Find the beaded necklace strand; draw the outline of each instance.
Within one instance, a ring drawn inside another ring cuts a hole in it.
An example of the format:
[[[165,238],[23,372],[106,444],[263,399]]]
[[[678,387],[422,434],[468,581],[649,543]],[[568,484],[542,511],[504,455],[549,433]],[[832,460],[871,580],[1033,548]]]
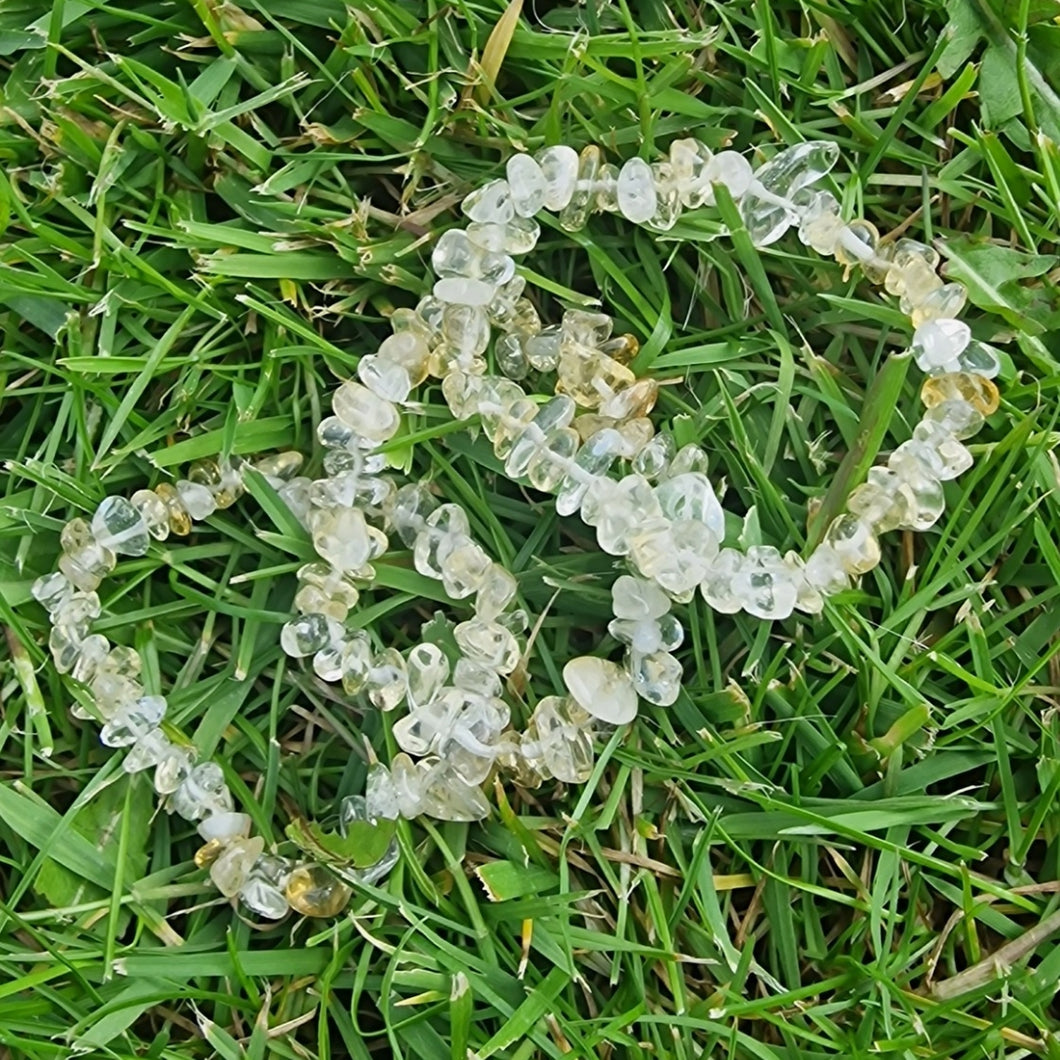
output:
[[[154,769],[154,787],[167,810],[195,824],[204,843],[195,858],[221,893],[255,918],[337,915],[357,885],[381,879],[398,859],[396,840],[367,866],[354,858],[280,857],[251,832],[251,817],[237,810],[218,762],[203,759],[166,718],[166,698],[144,693],[138,652],[90,631],[101,610],[97,589],[120,555],[135,557],[241,498],[249,470],[262,475],[310,535],[319,559],[299,569],[294,616],[281,631],[286,654],[310,660],[316,676],[388,713],[405,707],[391,728],[402,753],[369,767],[366,794],[342,800],[339,831],[423,815],[454,821],[482,820],[490,811],[481,786],[495,770],[522,786],[586,782],[594,765],[594,736],[635,719],[640,701],[668,707],[680,693],[682,625],[671,609],[700,593],[712,609],[770,620],[823,610],[824,601],[879,564],[882,532],[929,529],[944,511],[943,484],[972,465],[966,441],[998,407],[998,356],[958,319],[967,297],[964,286],[939,279],[937,251],[909,238],[886,244],[867,220],[843,221],[834,195],[820,187],[839,156],[836,144],[812,141],[782,151],[756,170],[737,152],[712,153],[695,139],[681,139],[657,162],[605,163],[599,147],[554,146],[508,159],[506,173],[465,198],[466,227],[447,230],[433,246],[433,293],[391,316],[392,333],[333,394],[331,415],[318,425],[325,478],[302,477],[299,453],[279,453],[248,464],[237,459],[197,461],[182,480],[103,500],[90,519],[74,518],[63,529],[58,570],[35,581],[32,592],[52,618],[49,644],[55,667],[84,688],[74,716],[100,721],[102,744],[127,750],[122,764],[129,774]],[[717,185],[725,185],[755,246],[766,247],[794,226],[802,243],[854,269],[898,299],[913,328],[910,351],[926,376],[920,395],[926,411],[909,439],[869,472],[809,556],[758,545],[742,551],[725,545],[724,514],[707,473],[707,455],[697,445],[678,447],[650,421],[659,384],[630,370],[639,344],[602,313],[568,310],[559,325],[543,325],[514,261],[537,245],[540,211],[556,212],[561,229],[575,232],[599,211],[657,231],[671,229],[683,210],[713,205]],[[518,667],[527,615],[516,607],[517,580],[472,537],[466,512],[415,482],[398,485],[378,449],[395,436],[417,385],[435,377],[454,419],[480,424],[509,478],[555,496],[556,511],[594,527],[600,548],[628,565],[612,586],[611,635],[626,647],[621,662],[585,654],[563,668],[564,694],[539,698],[524,731],[513,730],[501,682]],[[471,617],[455,625],[456,660],[429,641],[375,652],[367,635],[345,623],[394,535],[411,551],[416,571],[439,582],[450,601],[470,601]],[[552,396],[531,395],[517,380],[555,374]],[[486,374],[490,345],[496,374]]]

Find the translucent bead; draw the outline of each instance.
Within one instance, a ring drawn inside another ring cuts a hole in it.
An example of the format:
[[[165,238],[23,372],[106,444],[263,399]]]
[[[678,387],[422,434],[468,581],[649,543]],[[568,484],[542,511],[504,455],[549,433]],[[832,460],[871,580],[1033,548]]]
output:
[[[236,839],[226,844],[223,851],[210,867],[210,878],[221,894],[228,898],[236,897],[248,878],[250,870],[264,849],[264,840],[259,836]]]
[[[913,453],[928,468],[934,476],[942,481],[948,481],[957,477],[972,466],[973,459],[969,450],[939,423],[928,421],[922,421],[914,429],[912,439],[898,447],[898,451]]]
[[[482,405],[482,421],[484,430],[493,443],[495,456],[504,460],[537,413],[537,405],[528,398],[522,398],[502,407]]]
[[[589,347],[575,343],[566,343],[561,348],[556,387],[557,392],[567,394],[581,407],[589,409],[599,408],[602,402],[616,392],[631,386],[637,380],[630,369],[616,360]]]
[[[74,627],[58,625],[52,628],[49,634],[49,647],[55,668],[60,673],[68,673],[73,669],[79,657],[84,637],[82,633]]]
[[[609,428],[598,432],[584,442],[574,459],[574,469],[562,480],[557,494],[556,509],[561,516],[571,515],[581,507],[590,486],[606,473],[622,449],[623,441],[621,435],[615,430]]]
[[[380,356],[370,354],[362,357],[358,363],[357,372],[360,380],[370,391],[386,401],[401,405],[407,400],[412,387],[412,381],[408,371],[403,365]]]
[[[250,835],[252,822],[249,814],[234,812],[212,813],[202,819],[197,826],[197,831],[201,838],[208,842],[213,839],[230,840],[237,837],[244,838]]]
[[[922,531],[932,527],[944,511],[945,499],[941,483],[933,473],[929,464],[921,459],[921,453],[913,447],[899,448],[888,458],[888,469],[896,476],[896,485],[903,501],[891,514],[895,528]],[[884,477],[882,470],[874,469],[875,475],[870,474],[870,482],[881,483],[894,481]]]
[[[189,480],[182,479],[176,481],[174,485],[183,507],[193,521],[202,521],[214,513],[217,507],[212,494],[207,487]]]
[[[442,377],[448,372],[436,370],[447,357],[465,370],[476,368],[481,362],[480,356],[487,348],[490,336],[490,323],[487,311],[483,306],[467,305],[447,305],[442,316],[441,329],[447,353],[439,346],[432,355],[429,365],[432,374]],[[480,367],[474,374],[482,373]]]
[[[425,576],[438,580],[443,578],[442,564],[447,554],[470,537],[470,529],[466,513],[459,505],[445,504],[432,511],[425,521],[423,528],[414,541],[413,558],[416,570]]]
[[[962,440],[974,436],[983,426],[984,418],[981,412],[973,404],[958,397],[943,401],[928,408],[923,418],[923,422],[938,424],[940,428],[953,437]]]
[[[128,773],[136,773],[156,766],[164,760],[173,752],[173,746],[160,728],[154,728],[139,737],[131,747],[122,762],[123,770]]]
[[[806,574],[806,565],[798,554],[792,550],[785,554],[784,559],[796,588],[796,598],[795,609],[809,614],[818,615],[824,610],[824,598],[819,589],[811,583]]]
[[[753,546],[747,550],[740,570],[733,580],[733,590],[741,599],[743,609],[753,616],[766,620],[782,619],[790,616],[796,606],[797,590],[793,572],[775,548],[764,546]]]
[[[506,166],[506,176],[510,188],[513,210],[518,217],[530,218],[545,207],[549,189],[549,182],[539,162],[529,154],[521,153],[509,157]]]
[[[966,324],[958,320],[942,318],[928,321],[916,328],[911,346],[917,364],[923,371],[933,374],[960,372],[960,356],[970,342],[970,330]]]
[[[949,401],[962,401],[972,405],[984,418],[996,412],[999,406],[1000,396],[997,386],[990,380],[977,374],[959,372],[933,376],[925,379],[921,391],[921,399],[927,408],[932,408]]]
[[[460,657],[453,670],[452,681],[455,688],[475,692],[489,698],[495,698],[501,695],[502,688],[501,679],[496,671],[479,662],[465,657]]]
[[[738,577],[744,565],[744,555],[735,549],[726,548],[721,550],[709,565],[700,587],[703,597],[713,609],[722,613],[733,614],[741,610],[743,603]]]
[[[578,433],[570,428],[558,428],[549,432],[541,446],[535,449],[528,462],[527,475],[532,486],[540,491],[552,492],[564,478],[577,452],[580,442]]]
[[[476,617],[491,623],[505,610],[515,597],[517,590],[517,583],[515,577],[499,564],[493,563],[478,586],[474,605]]]
[[[220,766],[213,762],[205,762],[196,766],[190,771],[170,798],[170,809],[186,820],[196,821],[210,813],[225,813],[233,810],[233,801]]]
[[[67,603],[71,598],[76,590],[63,573],[57,571],[40,577],[34,581],[31,587],[31,595],[52,615]]]
[[[638,711],[637,695],[632,679],[628,672],[616,663],[595,657],[584,656],[569,660],[563,671],[563,681],[572,699],[585,712],[609,724],[618,725],[633,721]]]
[[[879,564],[881,556],[879,543],[870,526],[853,514],[843,514],[836,518],[829,526],[824,536],[823,543],[830,545],[847,573],[854,576],[864,574]]]
[[[425,526],[427,517],[439,506],[439,502],[423,483],[409,483],[397,490],[390,501],[387,511],[388,521],[405,545],[410,548],[414,545],[417,536]]]
[[[850,587],[850,577],[838,551],[829,544],[825,543],[818,546],[807,559],[804,568],[804,575],[808,584],[822,595],[833,595]]]
[[[186,536],[191,533],[192,525],[192,519],[176,489],[170,483],[162,482],[153,489],[155,493],[165,506],[167,511],[170,531],[177,536]]]
[[[514,670],[519,661],[520,653],[518,642],[510,630],[497,623],[476,618],[456,625],[454,632],[460,650],[467,658],[499,673],[506,674]]]
[[[647,654],[630,651],[627,664],[636,693],[648,702],[658,706],[670,706],[675,702],[680,692],[683,671],[679,661],[672,655],[664,651],[657,651]]]
[[[303,613],[321,613],[338,622],[344,621],[359,599],[359,591],[343,572],[336,570],[326,563],[311,563],[303,565],[297,572],[300,587],[294,601],[296,609]]]
[[[915,300],[910,297],[908,310],[903,302],[902,309],[910,313],[913,326],[917,327],[928,321],[942,318],[947,319],[956,318],[964,308],[967,298],[967,289],[961,283],[948,283],[928,291],[922,298]]]
[[[449,661],[441,650],[435,644],[423,643],[411,648],[407,660],[407,694],[411,708],[422,707],[435,697],[448,679],[450,671]]]
[[[994,379],[1000,372],[1000,359],[997,351],[986,344],[972,340],[959,356],[960,370],[966,372],[981,376],[987,379]]]
[[[507,334],[499,337],[495,343],[494,352],[494,357],[497,369],[510,379],[517,380],[525,378],[529,371],[529,366],[524,351],[521,337],[516,334]]]
[[[340,664],[343,689],[349,695],[355,695],[363,691],[368,681],[369,674],[372,668],[373,656],[370,640],[364,631],[358,630],[350,633],[341,653]]]
[[[597,479],[589,489],[582,507],[582,518],[587,524],[596,526],[598,542],[604,551],[612,555],[628,554],[631,538],[643,522],[659,517],[662,513],[650,484],[638,475],[629,475],[617,483],[607,479]]]
[[[705,184],[700,193],[703,205],[713,205],[715,201],[714,186],[720,184],[725,186],[733,200],[739,202],[747,192],[754,178],[753,170],[749,162],[736,151],[723,151],[713,156],[704,167],[703,174]]]
[[[312,508],[310,497],[312,482],[304,476],[299,476],[287,481],[280,483],[277,493],[278,497],[300,524],[308,530],[310,521],[310,515]]]
[[[120,747],[133,744],[140,738],[156,727],[165,715],[167,704],[162,696],[145,696],[124,705],[101,728],[100,739],[105,746]]]
[[[686,602],[691,599],[695,589],[707,575],[713,559],[718,553],[719,541],[710,528],[700,521],[684,519],[671,521],[664,517],[644,521],[631,536],[629,542],[630,564],[642,575],[655,581],[676,600]]]
[[[555,325],[543,329],[538,333],[530,336],[524,341],[523,345],[528,363],[535,371],[548,372],[555,370],[559,362],[562,333],[559,326]]]
[[[294,479],[304,462],[302,454],[296,451],[283,451],[258,459],[254,464],[254,468],[265,477],[282,481],[290,481]]]
[[[812,193],[806,205],[800,204],[800,217],[798,235],[801,242],[821,254],[830,255],[834,253],[844,226],[837,201],[831,193],[825,190]]]
[[[758,246],[766,246],[780,238],[791,224],[799,219],[790,205],[799,192],[819,182],[834,167],[839,155],[838,145],[831,141],[811,141],[783,150],[755,172],[754,179],[749,191],[741,203],[741,214],[752,241]]]
[[[655,191],[655,210],[647,222],[654,230],[665,231],[671,229],[679,217],[681,207],[678,187],[674,180],[669,162],[657,162],[650,165]]]
[[[511,188],[506,180],[496,179],[482,186],[466,196],[461,205],[461,209],[470,220],[488,223],[505,223],[511,220],[515,213]]]
[[[91,527],[94,536],[99,545],[118,554],[134,556],[146,555],[149,540],[147,528],[139,511],[125,497],[109,496],[100,503],[93,517]]]
[[[553,212],[558,212],[566,208],[574,193],[579,173],[579,157],[574,149],[565,145],[555,145],[539,151],[535,156],[545,180],[544,208]]]
[[[521,477],[526,473],[533,456],[548,446],[547,437],[554,429],[567,427],[574,419],[575,407],[573,402],[567,395],[557,395],[539,407],[535,407],[534,417],[526,428],[513,443],[506,457],[505,468],[506,475],[511,478]]]
[[[388,647],[375,656],[366,677],[365,686],[370,702],[380,710],[388,712],[396,708],[405,698],[407,691],[407,674],[405,659],[396,648]]]
[[[656,403],[659,387],[655,379],[640,379],[627,386],[619,388],[612,393],[603,395],[599,407],[599,411],[601,415],[622,421],[646,417]]]
[[[457,277],[447,277],[437,280],[432,289],[434,296],[451,307],[472,308],[483,310],[490,305],[496,295],[496,286],[481,278]],[[437,352],[441,355],[441,346]]]
[[[386,535],[376,528],[368,525],[363,512],[355,508],[317,509],[310,514],[309,526],[317,553],[337,571],[356,573],[385,551],[388,543]]]
[[[568,231],[577,231],[585,226],[594,204],[594,188],[602,161],[600,149],[594,145],[588,145],[581,152],[578,159],[577,179],[572,193],[568,201],[559,214],[559,222],[561,227]]]
[[[462,599],[476,592],[488,574],[492,565],[492,560],[478,544],[468,539],[463,539],[460,544],[443,555],[440,562],[443,586],[447,595],[454,600]]]
[[[910,490],[903,478],[889,468],[874,467],[869,470],[866,482],[852,491],[847,503],[849,510],[871,526],[877,535],[898,528],[909,520],[911,504]]]
[[[409,330],[395,333],[382,342],[375,357],[381,362],[398,366],[403,369],[411,387],[417,386],[426,379],[430,350],[426,337],[421,332]]]
[[[713,201],[713,189],[706,174],[707,168],[713,157],[712,152],[700,141],[690,138],[685,138],[672,141],[669,151],[669,160],[673,181],[678,191],[681,204],[686,208],[694,209],[704,205],[708,200]]]
[[[672,474],[654,488],[654,494],[662,514],[672,520],[693,520],[703,523],[720,542],[724,537],[725,531],[724,512],[709,479],[703,472],[689,471],[681,473]]]
[[[489,815],[489,805],[479,788],[464,781],[449,762],[444,759],[433,763],[426,761],[419,763],[421,812],[437,819],[451,821],[475,821],[483,819]]]
[[[940,261],[939,253],[928,245],[909,238],[901,238],[894,246],[891,258],[891,267],[884,281],[884,288],[888,293],[898,296],[908,295],[910,286],[924,285],[930,277],[934,277]],[[936,287],[941,286],[941,282],[936,278]]]
[[[393,403],[383,399],[361,384],[348,381],[336,390],[332,398],[332,405],[335,415],[363,437],[378,443],[386,441],[396,433],[400,424],[400,417]]]
[[[651,481],[656,479],[664,474],[675,454],[675,445],[671,435],[663,433],[658,433],[638,453],[632,463],[632,471]]]
[[[627,220],[633,223],[642,224],[651,219],[655,213],[657,205],[657,195],[651,166],[641,158],[635,157],[626,161],[619,172],[616,187],[616,196],[618,209]]]
[[[528,723],[525,733],[520,742],[522,752],[543,775],[550,776],[564,783],[584,784],[592,774],[594,763],[591,717],[569,697],[549,696],[539,701]]]
[[[343,673],[342,662],[344,646],[340,635],[316,652],[312,658],[312,667],[315,674],[324,682],[333,683],[340,681]]]
[[[872,223],[862,219],[855,219],[841,229],[834,253],[837,261],[845,266],[862,266],[868,276],[876,257],[879,244],[879,232]]]
[[[291,868],[290,863],[284,858],[262,854],[251,866],[239,894],[241,903],[249,912],[270,920],[279,920],[286,916],[290,908],[285,895],[285,884]]]
[[[300,866],[291,871],[286,880],[284,894],[289,906],[304,917],[325,918],[336,916],[346,908],[353,890],[321,866],[314,864]]]
[[[371,866],[361,868],[345,867],[344,874],[347,878],[356,882],[369,885],[376,883],[387,875],[399,859],[399,847],[396,839],[391,839],[382,857]],[[339,831],[345,837],[350,823],[365,822],[375,823],[378,818],[369,814],[367,801],[364,796],[354,795],[342,799],[339,808]]]
[[[130,503],[139,513],[144,525],[151,536],[157,540],[165,540],[170,534],[170,518],[169,511],[163,499],[153,490],[142,489],[133,493],[130,499]]]
[[[114,569],[116,562],[114,553],[97,542],[87,521],[76,517],[64,526],[60,538],[63,552],[58,561],[59,570],[73,586],[87,593],[94,592],[104,577]]]
[[[310,656],[328,645],[339,628],[337,623],[320,613],[302,614],[286,623],[281,629],[280,641],[281,647],[287,655],[297,658]]]
[[[80,645],[80,650],[70,672],[72,677],[81,683],[88,684],[93,678],[100,665],[105,661],[109,652],[110,644],[106,637],[99,634],[93,634],[84,638]]]
[[[193,754],[189,748],[174,746],[156,766],[154,778],[154,789],[160,795],[169,795],[177,791],[190,774],[193,766]]]
[[[239,462],[237,457],[237,466],[228,461],[220,461],[213,459],[203,459],[193,462],[188,468],[188,480],[208,489],[217,509],[227,509],[236,503],[244,493],[243,479],[239,469]]]

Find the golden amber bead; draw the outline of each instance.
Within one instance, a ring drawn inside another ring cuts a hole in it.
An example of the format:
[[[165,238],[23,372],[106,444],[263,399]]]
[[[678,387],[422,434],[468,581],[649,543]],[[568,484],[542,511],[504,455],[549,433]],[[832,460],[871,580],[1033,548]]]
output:
[[[301,468],[304,461],[303,455],[296,451],[282,451],[257,460],[253,465],[256,470],[265,475],[287,481],[295,477]]]
[[[631,370],[613,358],[588,347],[573,345],[562,349],[557,372],[556,392],[568,394],[580,407],[592,409],[597,408],[606,394],[622,389],[634,383],[636,378]]]
[[[613,358],[623,364],[627,364],[639,353],[640,345],[638,339],[633,335],[629,333],[613,337],[601,344],[599,348],[601,352]]]
[[[621,389],[601,402],[600,414],[624,421],[628,419],[643,417],[647,415],[655,405],[658,395],[658,382],[653,379],[640,379],[629,386]]]
[[[985,417],[990,415],[998,409],[1000,398],[999,390],[993,381],[972,373],[960,372],[926,377],[921,392],[921,398],[925,406],[930,409],[950,400],[964,400]]]
[[[286,899],[293,909],[304,916],[321,918],[335,916],[345,908],[353,891],[349,887],[321,866],[313,864],[301,866],[295,869],[287,879],[285,890]]]
[[[220,838],[215,838],[210,840],[196,851],[194,857],[194,861],[197,868],[203,869],[208,867],[213,864],[225,848],[224,842]]]
[[[183,504],[175,488],[168,483],[161,483],[153,490],[165,505],[168,513],[171,532],[179,536],[186,536],[190,534],[192,529],[192,519]]]

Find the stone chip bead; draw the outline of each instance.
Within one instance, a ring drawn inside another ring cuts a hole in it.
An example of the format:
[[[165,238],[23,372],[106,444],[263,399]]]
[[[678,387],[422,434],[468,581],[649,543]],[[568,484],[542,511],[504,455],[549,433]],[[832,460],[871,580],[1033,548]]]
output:
[[[594,753],[592,735],[592,717],[570,697],[548,696],[539,701],[519,742],[519,752],[540,776],[554,778],[564,783],[581,784],[589,780],[594,766]]]
[[[641,158],[635,157],[626,161],[619,172],[616,185],[617,208],[628,221],[638,224],[643,224],[651,220],[656,213],[658,202],[658,195],[651,166]]]
[[[262,853],[248,871],[239,893],[240,902],[251,913],[269,920],[279,920],[285,917],[290,909],[285,892],[285,884],[293,865],[286,859]]]
[[[927,321],[915,329],[911,346],[918,367],[930,374],[949,374],[961,371],[961,355],[970,343],[970,330],[967,324],[955,319],[941,318]]]
[[[85,592],[93,592],[116,565],[115,553],[97,541],[91,527],[84,519],[76,518],[64,525],[59,539],[63,550],[58,563],[59,569],[71,584]]]
[[[130,501],[121,496],[108,496],[101,502],[93,516],[91,525],[92,533],[99,545],[117,554],[138,557],[146,554],[149,541],[148,529],[142,515]]]
[[[264,849],[264,840],[259,837],[237,838],[225,844],[224,849],[211,865],[209,870],[210,878],[221,894],[228,898],[235,898],[244,886],[252,868]]]
[[[192,518],[176,488],[170,483],[162,482],[153,489],[155,493],[161,500],[167,509],[170,531],[177,536],[188,536],[192,529]]]
[[[831,547],[848,575],[858,576],[868,572],[879,564],[881,557],[879,542],[870,525],[854,514],[847,513],[839,516],[830,524],[824,535],[823,542]]]
[[[168,507],[163,499],[155,490],[141,489],[134,492],[130,498],[130,503],[139,513],[144,525],[150,536],[158,540],[165,540],[170,534],[170,515]]]
[[[534,156],[541,170],[545,180],[544,208],[552,212],[560,212],[568,205],[574,193],[578,178],[579,160],[577,152],[567,145],[555,145],[543,149]]]
[[[509,157],[506,166],[506,175],[511,195],[511,200],[514,213],[519,217],[528,218],[532,217],[545,207],[549,189],[549,181],[540,163],[528,154],[520,153]]]
[[[400,424],[400,418],[394,404],[384,399],[359,383],[348,381],[338,388],[332,398],[332,407],[336,416],[364,438],[374,443],[384,443],[396,433]]]
[[[617,725],[625,724],[634,720],[638,711],[637,693],[630,675],[623,667],[611,661],[591,656],[582,656],[571,660],[564,666],[563,681],[572,699],[583,711],[608,724]]]
[[[1000,401],[1000,394],[997,387],[991,380],[979,375],[966,372],[958,372],[931,376],[925,379],[921,391],[921,400],[929,410],[949,401],[962,401],[970,405],[985,418],[997,411]]]
[[[577,177],[570,197],[559,213],[559,224],[565,231],[577,231],[585,227],[595,203],[595,186],[602,163],[600,148],[591,144],[583,149],[578,158]]]
[[[338,915],[348,904],[353,890],[320,864],[309,864],[299,866],[291,871],[285,879],[284,895],[289,906],[303,916],[315,918],[326,918]]]

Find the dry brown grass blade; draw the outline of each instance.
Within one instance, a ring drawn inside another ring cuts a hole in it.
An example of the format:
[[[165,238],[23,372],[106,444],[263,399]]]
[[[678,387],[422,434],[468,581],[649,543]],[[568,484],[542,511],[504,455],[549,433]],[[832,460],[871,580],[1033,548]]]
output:
[[[492,30],[484,48],[478,67],[479,76],[474,92],[477,102],[484,103],[492,91],[512,39],[522,11],[523,0],[512,0]],[[473,75],[474,71],[469,71],[469,75]]]

